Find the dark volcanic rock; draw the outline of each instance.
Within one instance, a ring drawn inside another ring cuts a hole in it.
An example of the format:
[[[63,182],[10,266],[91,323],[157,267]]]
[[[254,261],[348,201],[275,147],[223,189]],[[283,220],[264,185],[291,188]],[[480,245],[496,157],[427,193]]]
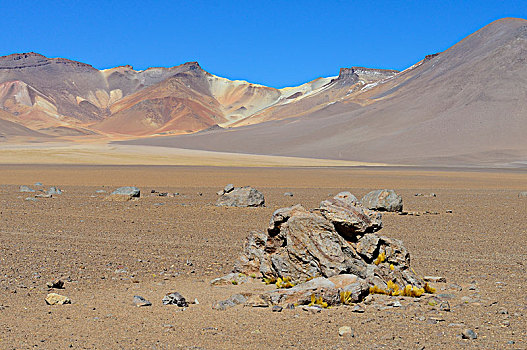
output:
[[[247,186],[245,187],[238,187],[231,189],[226,187],[221,195],[218,199],[216,203],[217,206],[249,207],[259,207],[264,206],[265,202],[264,196],[261,192],[251,187]],[[230,191],[225,192],[226,188]]]

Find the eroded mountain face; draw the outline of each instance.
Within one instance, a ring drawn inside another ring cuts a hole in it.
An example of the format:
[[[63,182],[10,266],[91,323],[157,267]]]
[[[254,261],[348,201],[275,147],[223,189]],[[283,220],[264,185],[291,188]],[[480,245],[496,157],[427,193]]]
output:
[[[87,64],[60,58],[48,58],[36,53],[25,53],[0,57],[0,109],[5,112],[0,115],[2,119],[36,132],[31,136],[43,134],[55,136],[101,136],[113,138],[190,133],[210,128],[216,125],[223,127],[232,127],[291,117],[318,110],[371,84],[393,76],[397,71],[369,69],[360,67],[342,69],[338,77],[320,78],[297,87],[277,89],[241,81],[233,81],[213,75],[203,70],[197,62],[190,62],[171,68],[152,68],[142,71],[137,71],[128,65],[100,71]]]

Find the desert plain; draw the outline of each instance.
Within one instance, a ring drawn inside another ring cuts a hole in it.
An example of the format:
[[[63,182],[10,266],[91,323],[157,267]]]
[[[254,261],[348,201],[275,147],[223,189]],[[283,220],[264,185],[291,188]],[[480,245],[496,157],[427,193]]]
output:
[[[527,190],[527,177],[522,169],[482,169],[315,165],[288,166],[286,161],[275,164],[253,162],[251,167],[223,161],[227,166],[167,165],[0,164],[0,349],[259,349],[274,348],[335,349],[448,349],[453,348],[520,349],[527,347],[527,302],[525,265],[527,230],[527,198],[519,198],[519,192]],[[363,306],[364,313],[353,312],[351,306],[332,307],[315,314],[298,308],[279,312],[240,305],[221,311],[212,309],[213,303],[237,293],[263,291],[277,288],[257,281],[241,285],[211,286],[209,281],[230,272],[250,231],[265,230],[274,210],[299,203],[310,209],[341,191],[349,191],[359,198],[372,189],[392,188],[403,197],[404,210],[415,215],[383,214],[382,235],[402,240],[410,253],[412,267],[419,276],[433,275],[446,278],[446,283],[432,283],[437,293],[417,298],[376,296]],[[216,207],[217,191],[230,183],[239,186],[250,185],[265,194],[265,208]],[[117,202],[104,200],[108,193],[120,186],[138,186],[142,195],[138,200]],[[63,195],[26,201],[35,194],[18,192],[21,184],[35,189],[56,186],[63,190]],[[162,297],[171,292],[180,292],[191,304],[186,308],[161,304]],[[68,296],[73,303],[67,305],[47,305],[44,299],[50,291]],[[58,278],[66,282],[63,290],[50,290],[45,283]],[[150,307],[136,307],[132,302],[134,295],[139,295],[153,303]],[[451,311],[443,311],[430,297],[448,301]],[[461,334],[467,328],[477,333],[477,339],[462,339]],[[350,326],[354,335],[338,336],[341,326]],[[177,193],[174,197],[161,197],[151,191]]]

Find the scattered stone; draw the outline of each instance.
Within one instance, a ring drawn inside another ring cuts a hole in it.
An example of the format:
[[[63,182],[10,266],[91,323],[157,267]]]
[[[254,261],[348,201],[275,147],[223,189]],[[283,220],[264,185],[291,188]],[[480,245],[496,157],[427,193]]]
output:
[[[338,331],[339,336],[343,337],[346,336],[354,337],[353,331],[352,331],[351,327],[347,326],[342,326],[344,327],[340,327]]]
[[[278,305],[274,305],[271,310],[273,311],[271,312],[282,312],[283,308],[283,307]]]
[[[162,300],[163,304],[166,305],[176,305],[179,307],[188,307],[188,304],[184,297],[181,294],[177,292],[172,292],[174,293],[167,294]]]
[[[52,198],[52,194],[37,194],[36,193],[35,198]]]
[[[21,192],[32,193],[36,191],[32,189],[29,186],[23,185],[21,187],[20,185],[19,192]]]
[[[97,193],[106,193],[106,191],[101,189],[99,190],[94,191]]]
[[[420,193],[416,193],[416,194],[413,195],[415,196],[430,197],[436,197],[436,194],[434,193],[424,194]]]
[[[213,302],[212,309],[222,311],[226,310],[228,308],[233,307],[237,305],[243,304],[247,302],[247,297],[241,294],[234,294],[226,300]]]
[[[46,296],[45,300],[48,305],[56,305],[71,304],[71,301],[68,297],[54,293],[50,293]]]
[[[446,213],[453,213],[453,211],[451,210],[446,210]]]
[[[451,310],[450,305],[448,301],[444,301],[440,303],[439,306],[440,311],[450,312]]]
[[[354,305],[351,311],[357,313],[364,313],[365,311],[364,307],[362,305],[358,304],[357,304],[355,305]]]
[[[392,304],[393,307],[400,307],[403,305],[399,302],[401,301],[395,300]]]
[[[293,197],[293,193],[289,192],[286,192],[283,194],[284,196]]]
[[[527,191],[522,191],[524,192],[520,192],[518,195],[519,198],[523,198],[527,197]]]
[[[48,191],[46,193],[49,195],[59,195],[63,193],[64,192],[60,189],[54,186],[50,187]]]
[[[437,276],[424,276],[423,279],[425,282],[436,283],[446,283],[447,281],[445,277]]]
[[[269,307],[270,301],[265,299],[264,298],[263,296],[254,294],[248,297],[248,299],[245,304],[245,305],[253,307]]]
[[[36,198],[31,197],[27,197],[26,196],[25,201],[31,201],[36,202],[39,200]]]
[[[138,307],[149,306],[153,305],[152,304],[152,303],[141,296],[135,295],[133,298],[133,304]]]
[[[48,282],[47,285],[48,288],[59,289],[63,289],[64,287],[64,283],[63,281],[59,279],[55,279],[55,280]]]
[[[216,203],[217,206],[245,207],[260,207],[264,206],[265,202],[264,195],[257,190],[249,186],[241,187],[234,188],[226,193],[224,188],[223,193],[218,199]]]
[[[304,306],[303,305],[302,310],[309,312],[313,314],[320,313],[322,309],[320,306],[312,305],[314,306]]]
[[[363,197],[361,201],[363,205],[367,208],[372,210],[383,211],[398,212],[403,210],[403,204],[402,197],[396,194],[394,190],[382,189],[384,190],[378,190],[372,191],[367,194]]]
[[[477,339],[477,333],[476,333],[471,329],[465,329],[464,331],[463,329],[462,335],[461,333],[463,339]]]
[[[44,185],[40,182],[37,182],[33,185],[36,186],[42,186]]]
[[[232,273],[225,275],[225,276],[214,279],[209,283],[212,285],[238,285],[243,284],[249,281],[249,277],[246,275],[242,273]]]
[[[507,309],[503,308],[500,308],[497,312],[497,314],[508,315],[508,313],[509,313]]]
[[[295,308],[295,305],[292,303],[290,303],[286,305],[285,309],[292,310],[296,309]]]
[[[107,196],[107,199],[112,200],[124,200],[124,201],[133,199],[141,197],[140,196],[140,189],[136,187],[133,187],[127,186],[125,187],[121,187],[112,192],[108,198]]]

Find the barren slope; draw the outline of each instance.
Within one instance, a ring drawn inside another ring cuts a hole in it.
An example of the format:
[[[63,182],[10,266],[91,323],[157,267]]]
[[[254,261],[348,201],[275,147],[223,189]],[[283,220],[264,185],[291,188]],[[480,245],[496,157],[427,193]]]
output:
[[[527,21],[520,19],[505,19],[492,23],[439,55],[427,59],[387,81],[354,97],[356,101],[361,100],[365,107],[358,109],[348,101],[342,100],[310,114],[297,118],[265,123],[232,130],[218,131],[204,135],[187,135],[175,138],[144,140],[135,143],[222,151],[310,157],[407,164],[486,165],[490,166],[517,165],[527,160],[527,78]]]

